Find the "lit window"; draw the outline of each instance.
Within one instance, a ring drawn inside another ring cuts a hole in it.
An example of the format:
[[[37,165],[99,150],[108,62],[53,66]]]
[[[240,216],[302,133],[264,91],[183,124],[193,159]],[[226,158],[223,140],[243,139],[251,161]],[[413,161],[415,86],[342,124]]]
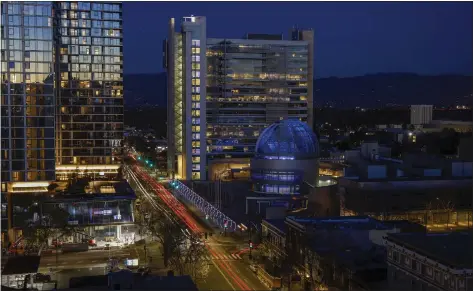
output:
[[[192,46],[199,47],[200,47],[200,40],[192,40]]]
[[[192,53],[195,54],[200,54],[200,48],[198,47],[196,48],[192,48]]]

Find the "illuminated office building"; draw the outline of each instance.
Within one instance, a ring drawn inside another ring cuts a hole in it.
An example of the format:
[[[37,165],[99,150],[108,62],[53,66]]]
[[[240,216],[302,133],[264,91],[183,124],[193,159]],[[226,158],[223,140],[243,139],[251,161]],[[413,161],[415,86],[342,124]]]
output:
[[[183,17],[180,33],[175,31],[175,19],[170,20],[169,37],[165,46],[165,65],[168,71],[168,169],[182,179],[204,180],[208,178],[208,165],[215,161],[225,159],[249,159],[254,155],[257,139],[264,128],[281,119],[295,119],[305,122],[312,128],[313,88],[313,31],[296,29],[291,30],[291,40],[284,40],[282,35],[248,34],[243,39],[219,39],[206,37],[206,18],[199,16]]]
[[[120,155],[122,147],[123,127],[122,24],[122,3],[108,2],[54,2],[56,49],[56,60],[55,65],[57,96],[56,141],[56,174],[58,180],[65,180],[73,174],[85,173],[98,175],[115,175],[120,165]]]

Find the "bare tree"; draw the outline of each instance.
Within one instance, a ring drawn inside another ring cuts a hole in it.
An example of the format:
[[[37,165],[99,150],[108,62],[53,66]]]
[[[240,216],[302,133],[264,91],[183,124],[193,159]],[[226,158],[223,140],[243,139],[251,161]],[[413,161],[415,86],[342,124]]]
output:
[[[208,257],[208,249],[203,243],[199,235],[190,232],[180,225],[175,218],[166,216],[161,213],[155,211],[149,213],[145,221],[145,226],[146,230],[154,240],[158,241],[161,245],[164,262],[165,267],[170,267],[181,275],[186,274],[191,275],[195,280],[206,278],[208,273],[209,262]]]
[[[306,281],[308,278],[310,285],[309,289],[311,290],[313,289],[315,285],[314,272],[317,271],[318,258],[315,252],[309,249],[306,250],[305,263],[305,269],[309,276],[307,277],[306,275]]]
[[[194,280],[198,280],[205,279],[208,275],[210,262],[208,258],[209,258],[209,252],[207,248],[203,243],[198,235],[192,234],[186,236],[185,242],[175,249],[175,253],[173,253],[170,259],[170,264],[174,269],[178,270],[181,275],[187,274],[191,276]]]
[[[26,223],[23,229],[23,239],[24,239],[26,248],[30,251],[41,253],[42,250],[47,247],[50,238],[57,237],[60,233],[64,232],[67,227],[67,223],[69,215],[67,211],[56,207],[44,215],[41,211],[37,212],[37,209],[29,208],[27,215],[33,218],[25,220]]]

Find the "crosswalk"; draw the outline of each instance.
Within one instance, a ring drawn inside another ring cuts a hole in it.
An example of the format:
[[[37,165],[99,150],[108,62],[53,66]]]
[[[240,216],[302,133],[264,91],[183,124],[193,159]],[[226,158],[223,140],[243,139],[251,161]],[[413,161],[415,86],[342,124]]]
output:
[[[242,257],[238,254],[213,254],[210,256],[206,256],[207,260],[242,260]]]

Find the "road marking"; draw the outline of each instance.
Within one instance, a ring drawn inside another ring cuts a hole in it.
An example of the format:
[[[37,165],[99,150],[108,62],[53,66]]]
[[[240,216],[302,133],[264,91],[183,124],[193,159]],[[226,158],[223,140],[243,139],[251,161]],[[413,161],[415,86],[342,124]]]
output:
[[[232,258],[233,258],[237,260],[239,259],[237,255],[233,254],[231,254]]]
[[[97,260],[93,260],[90,262],[95,263],[97,262]]]
[[[83,262],[84,261],[78,261],[75,263],[79,264]]]
[[[232,290],[236,290],[229,280],[228,279],[220,269],[220,268],[217,264],[213,263],[215,267],[221,275],[222,275],[225,280],[229,285],[232,289]]]
[[[243,258],[238,254],[236,254],[236,257],[240,260]]]

